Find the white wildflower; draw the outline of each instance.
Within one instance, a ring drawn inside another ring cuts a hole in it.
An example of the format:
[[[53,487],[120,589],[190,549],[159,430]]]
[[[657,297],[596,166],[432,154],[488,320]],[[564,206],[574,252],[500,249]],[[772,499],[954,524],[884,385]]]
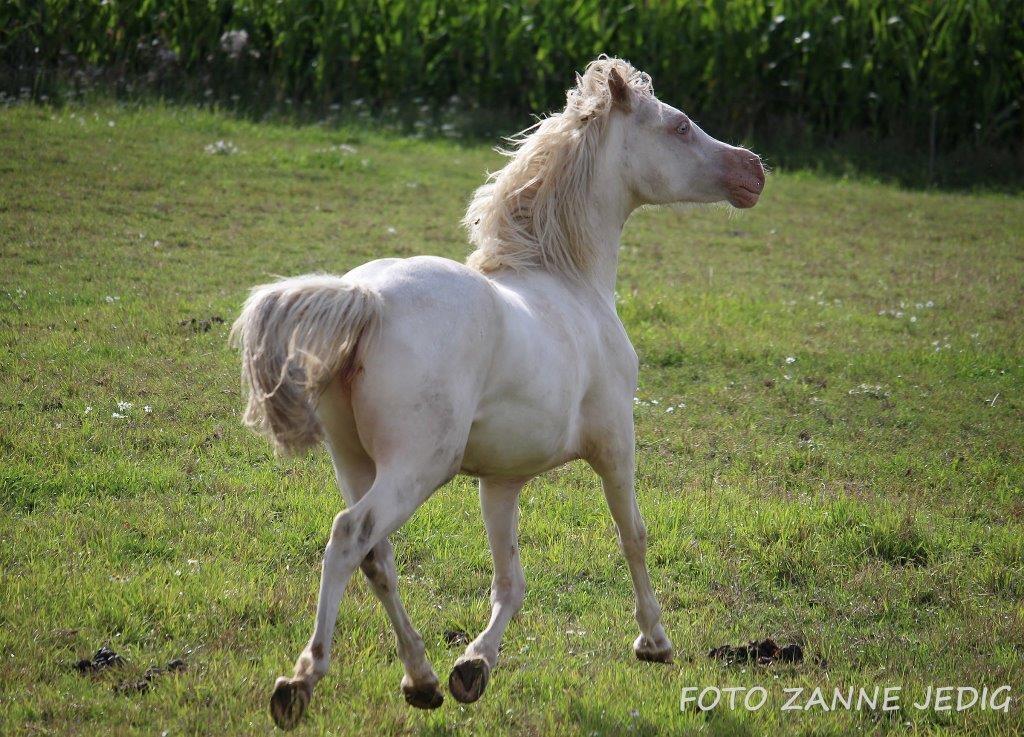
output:
[[[230,155],[237,154],[239,151],[238,147],[232,142],[227,140],[219,140],[215,142],[207,145],[203,148],[207,154],[214,155]]]
[[[788,356],[784,361],[788,364],[792,364],[796,362],[796,358],[793,356]]]
[[[880,399],[890,397],[890,392],[882,385],[874,385],[863,383],[847,391],[849,395],[865,395]]]

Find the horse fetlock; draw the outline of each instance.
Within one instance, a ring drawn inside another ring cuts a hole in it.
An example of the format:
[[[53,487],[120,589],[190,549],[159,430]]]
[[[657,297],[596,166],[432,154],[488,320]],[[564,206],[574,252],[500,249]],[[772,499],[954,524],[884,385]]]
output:
[[[642,632],[650,633],[651,639],[658,641],[667,638],[660,623],[662,610],[660,605],[655,599],[651,598],[643,601],[639,601],[634,608],[634,616]]]
[[[309,682],[311,688],[327,673],[329,663],[329,655],[322,643],[315,642],[308,645],[299,656],[294,667],[294,677]]]

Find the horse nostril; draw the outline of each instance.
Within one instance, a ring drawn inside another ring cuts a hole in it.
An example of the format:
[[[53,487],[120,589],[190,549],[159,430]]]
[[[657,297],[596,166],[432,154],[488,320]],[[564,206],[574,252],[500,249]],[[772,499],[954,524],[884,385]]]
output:
[[[763,185],[765,181],[765,173],[763,167],[759,158],[751,159],[752,169],[759,186]]]

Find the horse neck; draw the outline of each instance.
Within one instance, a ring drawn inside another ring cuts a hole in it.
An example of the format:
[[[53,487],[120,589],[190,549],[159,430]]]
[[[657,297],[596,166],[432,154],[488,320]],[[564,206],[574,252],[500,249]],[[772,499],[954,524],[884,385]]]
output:
[[[633,201],[620,177],[618,163],[611,155],[603,155],[596,169],[591,191],[590,206],[586,216],[590,224],[591,238],[590,246],[592,257],[585,274],[586,279],[610,304],[614,303],[621,235],[625,223],[634,207]]]

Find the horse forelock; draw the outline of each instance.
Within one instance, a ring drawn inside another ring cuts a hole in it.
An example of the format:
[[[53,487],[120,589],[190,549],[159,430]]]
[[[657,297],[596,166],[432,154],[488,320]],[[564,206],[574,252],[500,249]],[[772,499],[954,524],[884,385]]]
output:
[[[566,107],[509,138],[509,148],[499,149],[510,161],[475,192],[463,220],[475,249],[466,263],[484,273],[506,268],[541,268],[573,278],[580,278],[590,266],[592,238],[587,206],[595,162],[613,103],[607,79],[614,68],[639,97],[653,97],[651,78],[624,60],[602,56],[588,64],[583,76],[577,74],[575,86],[567,92]]]

